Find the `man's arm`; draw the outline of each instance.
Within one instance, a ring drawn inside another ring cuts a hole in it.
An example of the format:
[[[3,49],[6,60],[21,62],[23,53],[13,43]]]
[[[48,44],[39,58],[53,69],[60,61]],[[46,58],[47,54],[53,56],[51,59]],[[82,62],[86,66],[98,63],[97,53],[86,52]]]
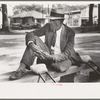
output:
[[[68,42],[66,46],[65,47],[64,52],[63,52],[59,54],[57,54],[51,55],[45,52],[43,52],[43,57],[46,59],[54,60],[55,62],[69,59],[69,56],[72,56],[70,54],[72,51],[74,47],[74,39],[75,33],[73,33],[75,32],[71,33],[68,39]]]
[[[40,59],[44,59],[47,60],[45,59],[49,60],[53,60],[52,54],[51,56],[49,53],[43,51],[40,47],[36,45],[32,42],[31,41],[28,45],[32,50],[36,56],[40,58]]]
[[[49,27],[49,24],[47,24],[42,27],[33,31],[29,32],[27,32],[25,39],[26,37],[26,46],[30,40],[31,41],[35,42],[34,37],[34,36],[38,36],[39,37],[45,35],[46,32]]]
[[[41,28],[31,32],[27,33],[26,38],[26,45],[30,47],[36,56],[43,59],[50,59],[50,60],[54,58],[48,53],[43,51],[42,51],[40,47],[35,44],[35,36],[41,36],[45,35],[47,30],[50,28],[49,24],[44,25],[42,28]]]

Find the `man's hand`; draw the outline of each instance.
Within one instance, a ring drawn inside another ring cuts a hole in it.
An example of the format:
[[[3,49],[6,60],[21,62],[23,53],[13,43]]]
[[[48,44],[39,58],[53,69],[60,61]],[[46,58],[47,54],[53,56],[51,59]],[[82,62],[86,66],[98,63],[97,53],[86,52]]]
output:
[[[50,60],[53,59],[52,55],[48,54],[50,53],[45,52],[42,50],[41,49],[41,48],[33,43],[30,43],[29,45],[31,49],[32,49],[35,55],[41,59],[46,59]]]
[[[59,55],[58,54],[54,54],[53,56],[53,60],[56,62],[61,61],[65,58],[59,57]]]
[[[46,59],[48,60],[52,60],[53,58],[53,56],[46,52],[42,52],[42,56]]]
[[[41,59],[45,59],[44,56],[43,57],[39,51],[35,52],[34,51],[35,56],[36,56]]]
[[[44,60],[48,59],[46,60],[52,60],[53,59],[52,55],[49,54],[49,53],[41,51],[42,50],[38,50],[40,51],[34,52],[35,55],[41,59],[46,59]]]

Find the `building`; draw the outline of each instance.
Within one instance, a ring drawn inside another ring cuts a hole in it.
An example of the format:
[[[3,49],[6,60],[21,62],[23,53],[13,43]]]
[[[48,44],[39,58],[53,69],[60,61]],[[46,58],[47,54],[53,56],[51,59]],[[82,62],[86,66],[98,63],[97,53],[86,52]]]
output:
[[[89,19],[89,4],[88,6],[81,10],[81,24],[82,24],[86,23]],[[98,21],[98,6],[96,5],[94,5],[93,10],[93,23],[97,23]]]
[[[41,25],[45,24],[45,22],[46,14],[44,14],[34,10],[34,11],[23,12],[19,14],[15,15],[11,17],[11,23],[15,23],[28,24],[40,23]]]
[[[65,24],[66,22],[68,26],[77,26],[78,27],[86,23],[89,19],[89,5],[86,6],[86,7],[80,10],[75,10],[67,12],[65,12]],[[94,24],[97,23],[98,19],[98,6],[96,5],[94,5],[93,12],[93,22]]]
[[[80,26],[81,24],[81,18],[80,14],[81,16],[81,11],[79,10],[73,10],[75,11],[71,11],[65,12],[65,23],[69,26]]]

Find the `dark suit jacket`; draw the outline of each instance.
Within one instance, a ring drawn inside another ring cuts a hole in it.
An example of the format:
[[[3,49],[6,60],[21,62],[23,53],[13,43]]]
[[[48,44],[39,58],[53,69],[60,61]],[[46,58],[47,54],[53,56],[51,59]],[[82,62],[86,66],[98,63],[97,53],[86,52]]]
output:
[[[61,36],[60,41],[61,53],[60,54],[56,54],[56,55],[61,61],[64,60],[71,59],[72,57],[75,61],[79,62],[77,61],[81,61],[81,59],[79,55],[78,56],[74,49],[74,39],[75,33],[72,29],[67,26],[63,24],[62,27]],[[27,33],[26,46],[28,42],[28,41],[32,41],[32,39],[34,35],[38,36],[42,36],[45,35],[45,42],[49,49],[51,48],[51,44],[53,35],[54,33],[52,29],[51,28],[49,23],[48,23],[41,28],[31,32],[28,34]]]

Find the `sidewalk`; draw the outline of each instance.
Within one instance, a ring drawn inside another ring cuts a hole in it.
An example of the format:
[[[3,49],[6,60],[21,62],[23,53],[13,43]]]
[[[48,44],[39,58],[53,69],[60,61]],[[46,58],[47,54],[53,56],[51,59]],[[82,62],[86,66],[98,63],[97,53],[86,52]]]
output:
[[[0,74],[1,74],[8,72],[15,71],[18,67],[22,56],[24,52],[26,46],[25,45],[25,34],[21,34],[23,35],[0,35],[0,66],[1,64],[0,69]],[[85,55],[83,54],[88,55],[86,54],[90,55],[95,62],[100,65],[100,34],[98,33],[91,33],[93,34],[87,33],[82,34],[84,33],[80,34],[76,34],[75,39],[75,50],[81,55]],[[42,37],[42,41],[43,39],[45,37]]]

